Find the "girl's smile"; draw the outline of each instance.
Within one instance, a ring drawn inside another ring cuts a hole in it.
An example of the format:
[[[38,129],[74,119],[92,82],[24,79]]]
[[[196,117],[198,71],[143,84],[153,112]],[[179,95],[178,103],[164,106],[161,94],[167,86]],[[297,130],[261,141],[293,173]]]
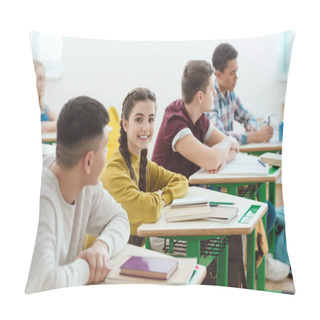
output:
[[[123,119],[123,127],[127,134],[127,142],[129,151],[138,157],[142,149],[146,149],[151,141],[154,131],[155,107],[155,103],[150,100],[136,102],[132,110],[128,120]]]

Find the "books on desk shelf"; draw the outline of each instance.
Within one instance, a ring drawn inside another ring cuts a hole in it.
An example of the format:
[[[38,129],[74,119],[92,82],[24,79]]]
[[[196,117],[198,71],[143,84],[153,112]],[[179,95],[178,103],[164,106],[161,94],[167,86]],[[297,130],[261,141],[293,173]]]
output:
[[[232,220],[232,219],[238,215],[239,209],[237,206],[221,205],[215,205],[211,207],[211,214],[209,218],[207,218],[207,220],[219,222],[223,223],[227,223]]]
[[[169,259],[164,257],[148,256],[131,256],[127,261],[120,266],[120,274],[149,278],[160,279],[164,280],[169,279],[172,274],[174,273],[178,266],[178,261],[175,259]]]
[[[226,164],[226,166],[216,174],[221,175],[269,175],[269,165],[264,163],[260,161],[259,157],[250,155],[243,153],[237,153],[235,159]]]
[[[184,221],[201,219],[210,217],[211,211],[208,199],[204,198],[185,198],[181,199],[177,199],[173,200],[172,204],[165,209],[166,218],[167,222],[171,222]]]

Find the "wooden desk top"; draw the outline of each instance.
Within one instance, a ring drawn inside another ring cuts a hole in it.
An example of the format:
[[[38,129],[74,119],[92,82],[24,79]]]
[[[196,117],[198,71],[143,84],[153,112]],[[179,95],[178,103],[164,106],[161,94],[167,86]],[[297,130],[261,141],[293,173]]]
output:
[[[282,142],[267,142],[265,143],[253,143],[242,145],[240,147],[240,152],[250,152],[275,151],[282,151]]]
[[[42,133],[42,142],[55,142],[57,137],[57,132],[46,132]]]
[[[142,237],[157,236],[196,236],[225,235],[250,234],[253,230],[261,218],[266,212],[268,207],[266,203],[256,201],[206,189],[197,187],[190,187],[186,197],[208,197],[210,201],[233,202],[239,207],[238,217],[236,217],[228,223],[222,223],[205,220],[199,220],[180,222],[166,222],[165,215],[165,207],[163,210],[160,219],[155,223],[145,223],[138,227],[137,234]],[[240,218],[248,211],[252,204],[260,206],[259,210],[254,214],[248,223],[239,223]]]
[[[189,177],[189,184],[216,184],[239,183],[256,183],[269,182],[273,182],[277,181],[281,174],[281,168],[278,168],[276,171],[267,175],[223,175],[208,173],[205,169],[201,169]]]

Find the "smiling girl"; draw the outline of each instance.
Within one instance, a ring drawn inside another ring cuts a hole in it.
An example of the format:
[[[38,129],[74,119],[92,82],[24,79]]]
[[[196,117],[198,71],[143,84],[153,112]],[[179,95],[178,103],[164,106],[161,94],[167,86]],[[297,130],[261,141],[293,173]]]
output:
[[[182,197],[188,192],[188,181],[183,175],[177,174],[167,170],[153,162],[147,159],[147,148],[154,134],[154,123],[156,111],[156,98],[154,93],[147,89],[143,88],[137,88],[130,92],[124,100],[122,110],[120,125],[119,149],[114,152],[103,171],[100,177],[104,187],[126,211],[128,215],[131,229],[129,243],[139,246],[143,245],[145,239],[137,236],[137,228],[144,223],[151,223],[155,222],[160,218],[161,212],[163,207],[171,203],[173,199]]]

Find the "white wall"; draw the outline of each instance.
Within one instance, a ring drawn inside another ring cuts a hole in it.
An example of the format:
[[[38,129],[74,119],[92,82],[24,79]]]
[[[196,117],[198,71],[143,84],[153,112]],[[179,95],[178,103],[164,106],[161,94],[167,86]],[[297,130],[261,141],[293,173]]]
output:
[[[139,86],[147,87],[157,94],[158,111],[155,126],[157,132],[162,120],[164,109],[174,100],[181,97],[180,85],[183,68],[188,60],[203,59],[211,63],[212,54],[216,46],[226,40],[208,41],[113,41],[64,37],[61,66],[62,75],[59,80],[47,80],[45,102],[58,112],[69,98],[80,95],[87,95],[97,99],[107,107],[112,106],[116,107],[120,116],[122,102],[128,91]],[[241,99],[244,106],[258,117],[266,117],[271,114],[274,124],[279,124],[281,107],[285,100],[286,83],[281,73],[283,57],[282,50],[282,34],[256,38],[228,40],[238,51],[239,78],[235,91]],[[151,155],[155,138],[151,144],[149,153]]]

